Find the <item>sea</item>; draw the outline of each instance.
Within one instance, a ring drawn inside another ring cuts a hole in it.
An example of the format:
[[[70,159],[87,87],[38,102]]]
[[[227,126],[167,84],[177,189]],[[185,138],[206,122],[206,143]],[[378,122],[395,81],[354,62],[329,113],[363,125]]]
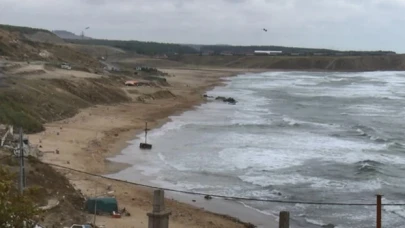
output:
[[[226,85],[207,92],[209,96],[232,97],[237,100],[237,104],[229,104],[213,99],[178,116],[172,116],[170,121],[161,127],[148,132],[148,140],[154,147],[149,151],[139,151],[139,143],[144,140],[141,133],[119,156],[110,159],[119,162],[126,162],[134,166],[109,176],[136,182],[142,181],[141,175],[154,185],[180,190],[210,194],[281,201],[353,204],[376,204],[376,194],[383,194],[383,204],[393,203],[398,204],[405,203],[405,72],[325,72],[283,71],[281,72],[249,73],[228,78]],[[329,224],[339,228],[375,228],[376,206],[368,206],[262,202],[237,200],[242,204],[266,215],[276,215],[281,211],[290,211],[292,227],[319,228]],[[392,228],[405,227],[405,206],[383,206],[383,227]]]

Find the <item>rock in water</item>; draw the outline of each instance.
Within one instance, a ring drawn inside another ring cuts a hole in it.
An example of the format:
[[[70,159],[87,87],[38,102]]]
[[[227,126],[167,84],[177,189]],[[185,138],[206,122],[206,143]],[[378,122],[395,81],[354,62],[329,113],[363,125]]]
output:
[[[226,98],[226,97],[219,96],[214,99],[216,100],[223,100],[221,101],[226,102],[232,104],[236,104],[237,101],[233,98],[231,97]]]
[[[229,102],[227,103],[235,104],[236,102],[236,100],[234,98],[230,97],[226,99],[225,98],[224,102]]]
[[[213,198],[209,195],[206,195],[204,198],[207,200],[209,200]]]
[[[214,99],[216,100],[222,100],[223,101],[227,99],[226,97],[219,96]]]

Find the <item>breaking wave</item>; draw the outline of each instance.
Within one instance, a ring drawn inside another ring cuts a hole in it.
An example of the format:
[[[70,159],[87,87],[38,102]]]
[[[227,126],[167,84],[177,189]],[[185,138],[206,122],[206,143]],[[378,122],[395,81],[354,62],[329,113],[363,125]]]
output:
[[[354,130],[358,133],[358,136],[367,137],[372,141],[376,142],[377,143],[385,143],[389,142],[389,139],[384,138],[378,135],[377,131],[371,127],[366,126],[362,125],[356,125],[351,128]]]
[[[384,165],[384,164],[381,163],[376,161],[370,160],[363,160],[365,161],[360,161],[355,163],[356,173],[359,175],[365,175],[376,174],[380,173],[379,168],[380,167]]]

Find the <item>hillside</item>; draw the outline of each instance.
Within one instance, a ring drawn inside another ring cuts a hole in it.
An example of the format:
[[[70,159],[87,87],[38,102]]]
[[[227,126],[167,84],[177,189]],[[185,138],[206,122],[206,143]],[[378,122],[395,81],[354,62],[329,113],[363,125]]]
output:
[[[11,29],[3,30],[0,25],[0,56],[3,56],[11,60],[18,61],[44,61],[56,63],[67,62],[78,67],[96,69],[102,67],[100,63],[94,58],[78,50],[69,47],[63,44],[63,41],[52,33],[41,31],[18,29],[11,31]]]
[[[50,31],[44,29],[36,28],[26,27],[20,26],[8,25],[4,24],[0,24],[0,29],[5,30],[11,32],[18,32],[24,34],[30,34],[28,35],[34,34],[38,32],[42,32],[52,34]]]
[[[281,51],[285,55],[308,55],[310,56],[316,53],[321,53],[324,55],[354,56],[377,55],[395,54],[395,52],[389,51],[342,51],[329,49],[311,48],[296,47],[276,46],[244,46],[222,45],[201,45],[200,49],[202,53],[209,52],[215,55],[218,55],[225,52],[233,53],[235,55],[241,55],[252,54],[256,50],[262,50]]]
[[[65,176],[58,172],[48,165],[42,163],[34,157],[31,157],[26,160],[25,166],[27,187],[31,189],[30,194],[39,207],[48,207],[49,209],[40,214],[40,225],[48,227],[58,227],[69,226],[74,223],[81,223],[88,222],[88,215],[82,211],[85,200],[81,193],[76,190]],[[13,157],[7,157],[11,153],[0,148],[0,157],[5,158],[0,160],[0,166],[6,170],[17,176],[19,172],[19,158]],[[17,178],[14,179],[17,183]]]
[[[130,52],[135,52],[139,54],[150,55],[160,55],[164,54],[168,55],[181,54],[193,54],[216,55],[230,54],[234,55],[245,56],[252,55],[256,50],[281,51],[285,55],[313,56],[317,54],[339,56],[361,56],[376,55],[380,56],[385,55],[396,54],[395,52],[389,51],[343,51],[327,49],[295,47],[273,46],[244,46],[222,45],[203,45],[183,44],[163,43],[153,42],[135,41],[113,40],[89,39],[79,39],[73,35],[72,38],[64,38],[64,32],[61,36],[66,42],[85,45],[99,45],[115,47]],[[67,33],[65,37],[69,37]]]
[[[98,45],[109,46],[121,49],[128,52],[134,52],[139,54],[148,55],[171,54],[198,54],[198,51],[192,47],[187,46],[178,44],[164,43],[151,42],[133,41],[111,40],[90,39],[92,40],[66,40],[64,41],[76,44],[91,45]]]
[[[80,39],[92,39],[92,38],[84,36],[77,35],[71,32],[64,30],[53,30],[52,33],[53,33],[59,37],[63,39],[73,39],[71,40]]]
[[[172,61],[177,61],[181,63],[189,65],[208,66],[221,67],[244,68],[280,69],[283,70],[316,70],[339,71],[366,71],[389,70],[405,70],[405,55],[368,56],[345,56],[339,57],[317,56],[305,57],[277,56],[208,56],[187,55],[183,56],[179,56],[175,58],[171,58]]]

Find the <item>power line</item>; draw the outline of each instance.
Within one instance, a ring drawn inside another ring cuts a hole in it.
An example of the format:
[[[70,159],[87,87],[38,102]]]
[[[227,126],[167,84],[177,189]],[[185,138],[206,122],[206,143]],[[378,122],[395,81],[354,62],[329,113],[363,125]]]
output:
[[[270,199],[251,198],[243,197],[227,196],[223,195],[203,193],[199,192],[195,192],[158,187],[149,185],[126,181],[118,179],[107,177],[100,175],[79,170],[59,165],[46,163],[41,161],[41,163],[49,165],[55,167],[72,171],[92,176],[119,182],[128,184],[138,186],[149,188],[160,189],[171,192],[187,194],[192,195],[206,196],[208,195],[212,197],[232,200],[247,201],[267,202],[274,203],[295,204],[318,205],[341,206],[375,206],[378,204],[372,203],[346,203],[328,202],[294,201],[290,201]],[[382,206],[405,206],[405,203],[397,204],[390,203],[388,204],[382,204]]]

